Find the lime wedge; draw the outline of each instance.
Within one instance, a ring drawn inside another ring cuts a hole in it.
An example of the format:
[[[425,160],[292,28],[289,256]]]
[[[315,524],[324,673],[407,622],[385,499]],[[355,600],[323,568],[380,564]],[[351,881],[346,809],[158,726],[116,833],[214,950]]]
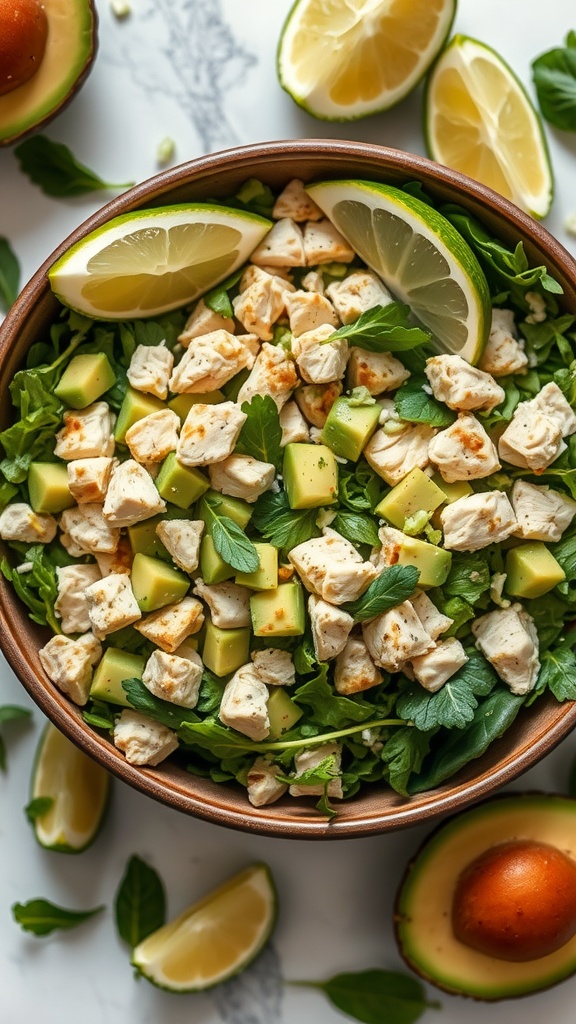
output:
[[[311,185],[307,191],[340,231],[362,259],[381,277],[396,299],[409,305],[413,314],[432,332],[437,350],[458,354],[473,364],[480,358],[487,339],[491,321],[490,297],[485,276],[474,254],[456,229],[434,209],[422,201],[394,187],[362,181],[335,181]]]
[[[539,218],[545,216],[551,205],[553,194],[553,175],[541,120],[527,93],[511,69],[495,51],[481,42],[462,35],[456,35],[432,69],[427,85],[425,100],[425,127],[429,154],[436,160],[463,173],[492,188],[524,210]]]
[[[110,790],[110,776],[104,769],[85,754],[52,725],[48,724],[43,733],[38,746],[32,776],[31,799],[48,798],[52,800],[50,808],[34,819],[34,831],[39,844],[50,850],[69,853],[79,853],[91,844],[100,830],[108,802]]]
[[[317,117],[332,120],[348,120],[362,117],[393,106],[413,89],[444,45],[455,14],[457,0],[345,0],[297,0],[289,14],[282,31],[277,56],[277,67],[280,83],[296,102]]]
[[[247,966],[261,951],[271,934],[276,920],[277,898],[271,874],[265,865],[258,864],[238,874],[142,941],[133,951],[132,961],[141,974],[157,986],[179,992],[204,990],[224,981]]]
[[[270,229],[272,222],[252,213],[205,204],[190,204],[133,212],[115,218],[74,245],[54,264],[48,274],[52,290],[63,303],[88,316],[101,319],[118,319],[154,316],[189,303],[240,267]]]

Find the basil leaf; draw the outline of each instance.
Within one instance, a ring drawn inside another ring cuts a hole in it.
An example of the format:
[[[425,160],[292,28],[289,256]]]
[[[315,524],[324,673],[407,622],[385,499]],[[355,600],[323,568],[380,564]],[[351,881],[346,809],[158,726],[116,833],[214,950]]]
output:
[[[445,427],[451,425],[456,419],[455,413],[426,392],[425,388],[429,388],[429,384],[425,375],[414,376],[399,388],[394,397],[395,408],[400,418],[410,422],[423,423],[439,427]]]
[[[12,907],[13,918],[24,930],[30,932],[37,936],[45,936],[56,930],[67,930],[75,927],[104,910],[104,905],[85,911],[73,911],[58,906],[46,900],[40,898],[31,900],[26,903],[15,903]]]
[[[337,975],[324,982],[297,982],[297,984],[320,989],[339,1010],[363,1024],[412,1024],[420,1018],[427,1008],[439,1008],[439,1003],[427,1001],[425,997],[424,986],[415,978],[404,973],[373,969],[354,973],[350,972]]]
[[[7,312],[18,296],[20,288],[20,267],[19,262],[8,240],[4,237],[0,237],[0,311]]]
[[[78,162],[68,147],[61,143],[55,142],[43,135],[37,135],[26,140],[16,147],[14,151],[23,173],[47,195],[55,197],[76,196],[99,190],[122,189],[130,187],[133,183],[112,184],[106,182],[84,165]]]
[[[289,550],[301,543],[320,535],[320,531],[316,525],[318,509],[304,510],[292,510],[285,491],[280,491],[276,493],[270,491],[263,494],[255,504],[252,522],[255,528],[262,536],[266,540],[279,549]]]
[[[570,31],[566,38],[565,47],[554,48],[537,57],[532,63],[533,79],[541,112],[543,116],[549,123],[562,130],[569,131],[576,131],[576,32]]]
[[[2,705],[0,708],[0,724],[15,721],[28,721],[31,717],[31,710],[15,705]],[[0,734],[0,771],[6,771],[6,754],[5,745],[2,737]]]
[[[370,516],[351,512],[342,511],[337,513],[330,526],[353,544],[367,544],[373,547],[379,545],[378,530],[377,525]]]
[[[203,502],[203,513],[206,521],[210,520],[210,530],[216,551],[226,563],[239,572],[252,572],[257,570],[260,564],[258,553],[253,543],[245,534],[238,524],[228,517],[218,514],[218,508],[221,502],[218,498],[205,496]]]
[[[343,610],[352,615],[356,622],[364,622],[403,602],[413,595],[417,585],[420,573],[414,566],[406,566],[394,565],[383,570],[381,574],[373,580],[363,595],[355,601],[342,605]]]
[[[540,693],[547,688],[551,691],[556,699],[560,702],[567,700],[576,700],[576,654],[566,645],[559,645],[553,649],[546,651],[542,657],[542,664],[537,685]]]
[[[193,711],[157,697],[148,690],[140,678],[131,678],[122,681],[122,686],[132,707],[151,718],[173,730],[178,730],[184,721],[196,722],[200,719]]]
[[[378,305],[363,313],[352,324],[343,326],[331,334],[322,344],[331,343],[339,339],[346,339],[349,345],[356,345],[372,352],[399,352],[412,349],[430,342],[431,333],[410,323],[410,306],[397,302],[392,302],[386,306]]]
[[[46,796],[42,796],[34,799],[25,807],[25,813],[28,820],[33,825],[37,819],[42,816],[50,810],[54,803],[54,798]]]
[[[281,469],[283,452],[281,447],[282,433],[277,405],[270,396],[255,395],[250,402],[244,402],[241,407],[247,418],[241,429],[235,449],[236,453],[247,455],[266,463],[273,464],[277,471]]]
[[[480,653],[473,649],[467,652],[469,661],[460,669],[435,693],[428,692],[417,682],[409,682],[397,699],[395,710],[399,717],[413,722],[416,729],[426,732],[441,726],[451,729],[461,729],[469,722],[473,720],[474,713],[478,705],[477,696],[484,696],[491,692],[497,681],[496,676],[489,664]]]
[[[115,916],[117,929],[120,936],[132,949],[165,923],[166,905],[164,886],[157,872],[137,856],[133,854],[128,861],[125,872],[115,897]]]

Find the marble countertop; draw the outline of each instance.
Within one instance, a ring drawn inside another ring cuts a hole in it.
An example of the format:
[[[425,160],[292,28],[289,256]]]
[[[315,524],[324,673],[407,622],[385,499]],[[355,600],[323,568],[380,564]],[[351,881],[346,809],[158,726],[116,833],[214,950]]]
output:
[[[94,846],[77,858],[46,852],[36,845],[24,814],[33,755],[44,720],[3,660],[0,664],[0,703],[18,703],[33,708],[32,726],[7,728],[8,772],[0,777],[0,1024],[39,1019],[45,1024],[155,1024],[331,1024],[344,1019],[318,992],[284,986],[281,978],[319,980],[337,972],[372,967],[401,968],[390,924],[394,891],[406,863],[428,831],[424,828],[359,840],[308,843],[264,838],[227,830],[178,814],[115,781],[111,813]],[[176,141],[175,163],[239,144],[282,138],[331,137],[370,141],[424,154],[420,120],[420,89],[393,111],[347,125],[320,123],[295,106],[276,83],[274,50],[291,0],[132,0],[132,14],[118,22],[104,0],[100,4],[100,50],[92,74],[72,105],[45,130],[48,136],[69,145],[77,157],[108,181],[143,180],[158,171],[157,146],[167,135]],[[130,854],[137,853],[156,867],[166,883],[170,916],[254,860],[268,862],[274,874],[280,895],[280,919],[271,945],[247,973],[208,994],[176,997],[134,979],[127,950],[116,935],[112,909],[115,892]],[[21,175],[11,150],[0,151],[0,234],[10,239],[26,280],[64,237],[108,198],[105,193],[65,201],[47,198]],[[454,29],[496,47],[529,88],[531,58],[560,42],[574,25],[574,8],[567,0],[549,0],[544,8],[534,0],[460,0]],[[540,1024],[544,1019],[573,1024],[576,977],[546,993],[490,1007],[441,994],[441,1013],[429,1009],[422,1020],[458,1024],[484,1021],[488,1012],[493,1024]],[[11,904],[41,896],[67,907],[83,908],[105,903],[107,911],[75,931],[38,940],[21,932],[10,916]],[[567,215],[576,212],[575,173],[576,137],[547,130],[557,184],[553,210],[544,223],[575,255],[576,241],[563,229]],[[568,737],[549,757],[510,788],[565,791],[568,772],[576,750],[576,738]]]

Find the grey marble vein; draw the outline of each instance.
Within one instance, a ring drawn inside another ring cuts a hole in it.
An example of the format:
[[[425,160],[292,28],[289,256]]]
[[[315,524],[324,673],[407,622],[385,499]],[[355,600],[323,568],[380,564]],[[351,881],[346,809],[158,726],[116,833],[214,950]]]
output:
[[[228,982],[214,989],[213,998],[218,1012],[224,1024],[282,1024],[282,1008],[283,986],[279,957],[273,945],[269,944],[251,966]]]

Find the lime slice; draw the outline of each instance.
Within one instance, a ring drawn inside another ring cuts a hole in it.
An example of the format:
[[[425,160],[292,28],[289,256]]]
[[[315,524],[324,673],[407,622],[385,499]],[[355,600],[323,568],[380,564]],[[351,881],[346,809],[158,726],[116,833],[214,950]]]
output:
[[[456,229],[434,209],[422,201],[394,187],[362,181],[335,181],[311,185],[307,191],[340,231],[362,259],[381,277],[396,299],[409,305],[413,313],[432,332],[437,350],[458,354],[473,364],[479,359],[485,345],[491,322],[490,298],[485,276],[474,254]]]
[[[269,869],[260,863],[238,874],[142,941],[133,951],[132,962],[147,979],[158,986],[175,991],[199,991],[220,983],[244,968],[258,955],[269,938],[276,920],[277,902],[274,885]]]
[[[510,68],[493,49],[469,37],[456,35],[430,72],[425,98],[425,128],[429,153],[434,159],[467,175],[488,186],[537,218],[545,216],[551,205],[553,194],[553,175],[541,120],[525,90]]]
[[[39,742],[32,776],[31,799],[49,798],[53,801],[49,809],[34,820],[34,829],[37,840],[43,847],[60,852],[79,853],[93,842],[101,827],[110,792],[110,776],[104,769],[85,754],[52,725],[48,724]]]
[[[87,316],[103,319],[118,319],[155,316],[190,302],[225,278],[243,264],[271,227],[271,222],[252,213],[204,204],[189,204],[133,212],[115,218],[74,245],[54,264],[48,274],[52,290],[62,302]]]
[[[456,9],[456,0],[301,0],[297,0],[290,12],[282,30],[277,57],[277,67],[280,83],[296,102],[317,117],[332,120],[348,120],[362,117],[393,106],[413,89],[441,49],[449,33]]]

